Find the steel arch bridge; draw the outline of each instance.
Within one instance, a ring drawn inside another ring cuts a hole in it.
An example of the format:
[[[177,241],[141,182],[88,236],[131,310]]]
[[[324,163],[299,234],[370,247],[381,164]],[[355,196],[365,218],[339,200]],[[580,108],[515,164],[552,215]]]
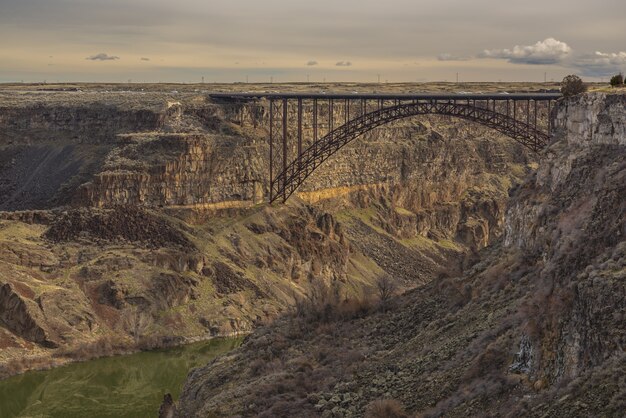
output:
[[[390,122],[417,115],[445,115],[473,122],[494,129],[536,152],[544,148],[550,141],[550,115],[552,104],[562,96],[557,93],[484,94],[397,94],[393,95],[367,94],[228,93],[210,94],[214,100],[225,103],[235,104],[239,115],[240,124],[244,122],[246,109],[251,114],[250,106],[256,107],[269,101],[269,145],[270,203],[280,199],[285,202],[316,169],[343,147],[365,133]],[[304,135],[305,128],[310,135]]]

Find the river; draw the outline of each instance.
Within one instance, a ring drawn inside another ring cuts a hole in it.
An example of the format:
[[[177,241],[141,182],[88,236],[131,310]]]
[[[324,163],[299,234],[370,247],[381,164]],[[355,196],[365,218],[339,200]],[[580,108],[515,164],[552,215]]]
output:
[[[91,418],[102,417],[127,417],[131,418],[156,417],[165,393],[171,393],[176,400],[179,396],[187,374],[191,369],[205,364],[217,356],[236,348],[241,342],[243,338],[227,338],[208,341],[175,348],[99,359],[78,363],[74,363],[49,370],[29,372],[0,381],[0,418],[27,417]]]

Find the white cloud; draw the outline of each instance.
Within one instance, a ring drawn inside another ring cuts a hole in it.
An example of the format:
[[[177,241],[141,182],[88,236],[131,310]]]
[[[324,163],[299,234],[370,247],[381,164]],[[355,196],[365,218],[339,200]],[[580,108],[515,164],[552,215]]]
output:
[[[318,65],[318,62],[314,60],[311,60],[306,63],[307,66],[314,66]]]
[[[335,64],[337,66],[343,67],[347,67],[352,66],[352,62],[348,61],[340,61]]]
[[[559,41],[553,38],[548,38],[533,45],[523,46],[517,45],[511,49],[500,49],[484,50],[479,56],[483,58],[507,59],[510,63],[531,64],[555,64],[560,62],[571,53],[572,49],[564,42]]]
[[[100,61],[116,60],[121,59],[117,56],[112,56],[105,53],[100,53],[86,58],[87,60]]]
[[[608,53],[597,51],[595,53],[581,56],[573,64],[573,66],[580,69],[583,75],[601,77],[615,74],[626,69],[626,52]]]
[[[437,59],[440,61],[467,61],[471,58],[469,57],[456,56],[448,53],[443,53],[438,55]]]

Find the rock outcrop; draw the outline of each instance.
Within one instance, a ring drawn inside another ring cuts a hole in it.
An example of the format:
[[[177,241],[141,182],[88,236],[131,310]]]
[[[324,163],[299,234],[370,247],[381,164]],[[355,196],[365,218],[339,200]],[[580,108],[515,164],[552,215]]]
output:
[[[556,109],[553,125],[557,130],[557,135],[564,136],[569,145],[591,146],[596,145],[626,145],[626,96],[619,94],[592,93],[576,96],[568,100]]]
[[[0,286],[0,322],[12,332],[26,340],[41,344],[48,347],[56,347],[56,344],[50,340],[48,334],[44,328],[44,320],[41,312],[37,305],[33,300],[21,295],[8,283],[2,283]]]

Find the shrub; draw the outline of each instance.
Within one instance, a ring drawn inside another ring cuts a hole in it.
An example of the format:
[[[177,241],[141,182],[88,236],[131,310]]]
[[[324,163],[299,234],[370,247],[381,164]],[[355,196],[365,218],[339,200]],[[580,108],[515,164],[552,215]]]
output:
[[[376,284],[379,298],[380,298],[381,307],[385,310],[390,298],[393,296],[396,290],[396,286],[391,277],[387,274],[383,274],[378,277]]]
[[[610,80],[610,85],[614,87],[622,86],[624,83],[624,77],[622,73],[620,73],[618,74],[613,76]]]
[[[405,411],[401,403],[396,400],[392,399],[381,399],[372,402],[368,405],[365,414],[365,418],[408,418],[409,416]]]
[[[575,75],[567,75],[561,83],[561,93],[566,97],[568,97],[583,93],[587,90],[587,88],[581,78]]]
[[[133,306],[124,318],[124,327],[133,337],[135,341],[135,344],[139,344],[139,342],[153,323],[153,319],[150,315],[145,312],[141,311],[135,306]]]
[[[312,284],[308,294],[303,297],[299,297],[295,296],[294,317],[302,319],[308,324],[315,323],[328,323],[343,319],[348,319],[362,317],[371,311],[372,307],[370,302],[367,298],[349,297],[343,294],[338,283],[334,283],[329,286],[321,281]]]

